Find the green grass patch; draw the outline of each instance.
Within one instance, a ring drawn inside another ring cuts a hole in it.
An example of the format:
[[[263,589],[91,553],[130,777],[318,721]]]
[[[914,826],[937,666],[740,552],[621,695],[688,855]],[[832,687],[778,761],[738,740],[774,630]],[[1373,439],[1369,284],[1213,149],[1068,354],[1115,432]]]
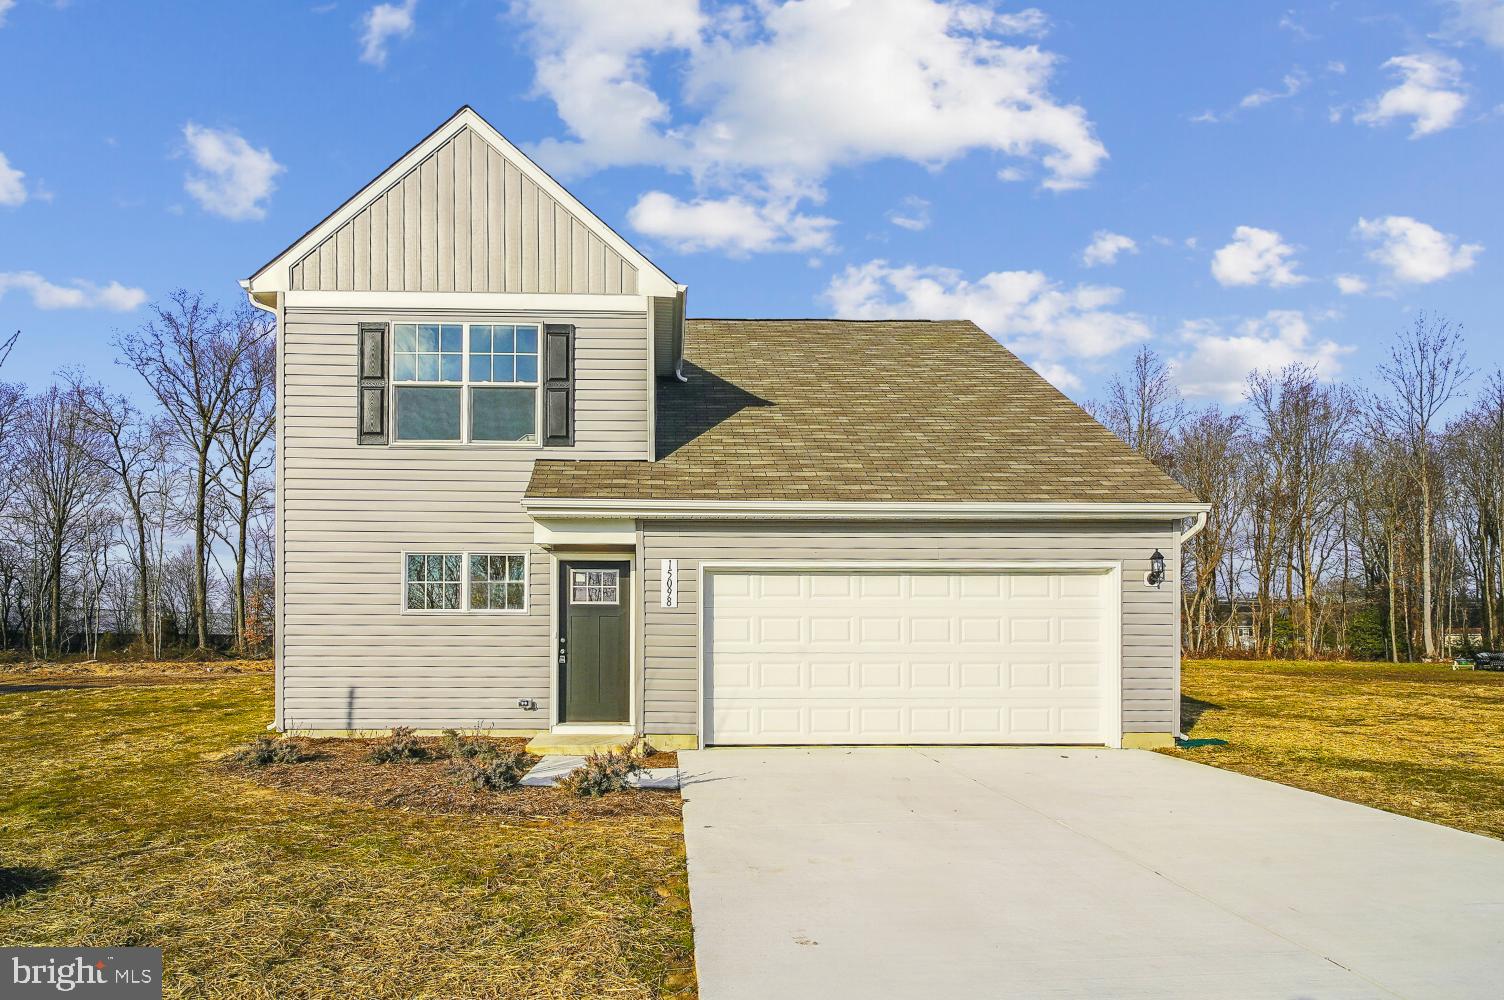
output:
[[[507,822],[493,817],[416,814],[261,786],[220,766],[217,759],[262,734],[271,710],[271,677],[251,675],[199,683],[0,692],[0,887],[0,940],[9,945],[162,946],[168,997],[653,997],[694,995],[692,943],[682,831],[678,816],[624,816],[544,824]]]
[[[1188,660],[1183,664],[1182,719],[1190,738],[1223,738],[1229,744],[1164,751],[1193,760],[1504,840],[1504,674],[1451,669],[1449,664],[1389,664],[1270,661]]]

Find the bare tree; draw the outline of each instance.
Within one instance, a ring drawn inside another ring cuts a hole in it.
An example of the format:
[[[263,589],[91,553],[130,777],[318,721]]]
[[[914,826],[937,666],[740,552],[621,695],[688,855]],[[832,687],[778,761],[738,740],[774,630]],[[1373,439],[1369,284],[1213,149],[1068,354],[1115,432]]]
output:
[[[131,554],[135,579],[134,597],[141,646],[145,648],[153,647],[149,583],[151,574],[149,510],[161,481],[157,474],[165,461],[165,427],[149,420],[124,396],[107,394],[101,385],[80,383],[76,387],[83,405],[82,415],[99,436],[98,460],[113,480],[124,503],[123,515],[127,530],[125,541]]]
[[[247,576],[252,521],[273,495],[273,485],[267,473],[273,464],[272,450],[267,446],[275,429],[275,348],[269,316],[247,308],[234,317],[239,328],[238,339],[249,346],[239,359],[236,378],[241,390],[226,416],[225,429],[216,442],[222,464],[219,487],[223,494],[229,544],[234,556],[233,578],[230,582],[237,646],[243,650],[248,613]]]
[[[1419,569],[1421,577],[1421,612],[1424,656],[1435,659],[1433,557],[1435,526],[1435,453],[1441,413],[1455,400],[1471,376],[1460,327],[1443,318],[1420,313],[1409,330],[1396,335],[1387,361],[1377,368],[1386,392],[1369,396],[1370,423],[1406,447],[1409,457],[1408,470],[1421,500]]]
[[[215,447],[246,390],[241,374],[244,356],[255,344],[241,335],[257,329],[229,320],[200,295],[177,290],[166,303],[153,305],[154,318],[133,332],[117,338],[124,363],[143,377],[163,411],[169,427],[193,460],[191,490],[193,549],[193,607],[199,651],[209,647],[209,507],[211,487],[221,469]]]
[[[1233,571],[1227,561],[1236,542],[1237,526],[1247,504],[1246,451],[1246,428],[1241,417],[1210,406],[1195,413],[1182,424],[1174,443],[1171,474],[1194,494],[1212,506],[1206,524],[1183,551],[1187,566],[1182,578],[1191,582],[1182,595],[1188,635],[1192,648],[1200,652],[1222,644],[1225,627],[1215,620],[1219,575],[1231,588]]]
[[[1167,365],[1151,348],[1142,344],[1133,356],[1126,378],[1115,376],[1108,382],[1106,399],[1091,408],[1098,419],[1133,448],[1150,460],[1163,467],[1168,462],[1175,433],[1185,418],[1185,406]]]

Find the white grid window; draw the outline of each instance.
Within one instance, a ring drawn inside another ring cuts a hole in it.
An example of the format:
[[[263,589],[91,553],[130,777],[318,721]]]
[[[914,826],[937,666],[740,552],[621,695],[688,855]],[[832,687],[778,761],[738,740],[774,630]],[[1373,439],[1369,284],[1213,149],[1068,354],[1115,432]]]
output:
[[[524,610],[526,603],[526,557],[519,555],[470,554],[469,560],[470,610]]]
[[[394,440],[401,442],[496,443],[537,443],[540,326],[536,324],[467,324],[399,323],[393,326]]]
[[[585,569],[571,571],[571,603],[576,604],[618,605],[619,601],[619,569]]]
[[[403,609],[413,613],[437,612],[450,613],[524,613],[528,610],[527,555],[519,553],[452,552],[448,553],[403,553]]]
[[[412,611],[461,611],[462,567],[462,556],[456,553],[407,554],[405,561],[405,608]]]

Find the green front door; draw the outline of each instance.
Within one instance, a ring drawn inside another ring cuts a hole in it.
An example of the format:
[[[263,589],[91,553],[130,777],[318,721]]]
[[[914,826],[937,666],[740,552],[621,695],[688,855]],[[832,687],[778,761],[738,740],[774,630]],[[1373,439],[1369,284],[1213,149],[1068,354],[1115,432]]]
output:
[[[629,722],[630,609],[630,562],[592,560],[561,562],[559,652],[561,705],[560,722],[625,723]]]

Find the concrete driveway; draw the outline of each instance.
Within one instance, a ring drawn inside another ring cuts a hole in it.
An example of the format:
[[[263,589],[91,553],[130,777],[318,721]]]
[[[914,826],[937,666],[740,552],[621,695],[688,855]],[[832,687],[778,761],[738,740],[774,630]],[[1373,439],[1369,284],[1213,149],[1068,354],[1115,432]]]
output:
[[[1032,749],[724,749],[682,754],[686,834],[701,997],[705,1000],[1065,997],[1243,998],[1498,997],[1504,994],[1504,843],[1148,752]]]

